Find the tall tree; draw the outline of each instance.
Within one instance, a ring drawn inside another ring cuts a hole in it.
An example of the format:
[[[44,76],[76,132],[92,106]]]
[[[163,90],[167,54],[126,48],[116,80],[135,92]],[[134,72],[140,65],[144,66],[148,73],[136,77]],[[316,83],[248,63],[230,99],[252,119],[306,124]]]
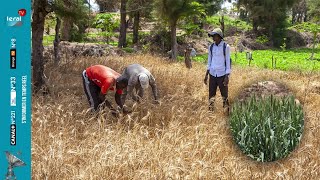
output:
[[[77,8],[70,8],[65,9],[63,6],[64,0],[33,0],[32,3],[33,12],[32,15],[32,54],[33,76],[33,82],[34,92],[38,92],[42,87],[45,83],[43,75],[44,73],[44,69],[43,44],[43,36],[44,32],[45,18],[50,12],[54,11],[58,15],[56,16],[62,17],[71,13],[75,14],[74,16],[80,19],[85,13]],[[72,0],[73,2],[80,3],[83,5],[84,1],[82,0]],[[85,6],[80,6],[83,7]]]
[[[59,17],[56,17],[55,35],[54,44],[54,63],[57,67],[60,61],[59,49],[60,41],[60,37],[59,33],[60,34],[61,21]]]
[[[53,4],[52,3],[52,7],[56,21],[55,31],[54,48],[54,63],[56,66],[59,64],[60,60],[59,52],[60,48],[59,49],[60,41],[63,40],[68,40],[66,41],[72,40],[71,38],[71,34],[70,34],[72,27],[73,23],[77,24],[78,25],[79,23],[79,31],[84,31],[86,24],[81,20],[88,18],[88,14],[89,12],[87,8],[86,8],[84,4],[88,2],[84,0],[55,0]],[[62,30],[62,36],[60,36],[60,30]],[[63,21],[63,25],[61,29],[61,26]],[[63,20],[61,23],[61,19],[63,19]]]
[[[272,41],[275,46],[280,46],[282,40],[284,35],[286,19],[288,10],[292,7],[296,0],[238,0],[238,7],[243,7],[248,11],[248,15],[253,24],[253,28],[256,32],[259,26],[266,29]]]
[[[126,18],[126,14],[127,16],[126,10],[127,0],[121,0],[121,6],[120,13],[121,15],[120,20],[121,18],[120,23],[120,30],[118,46],[119,48],[126,47],[127,43],[126,42],[126,33],[127,29]]]
[[[61,36],[61,40],[65,41],[69,41],[70,39],[70,34],[73,23],[73,19],[70,15],[69,17],[69,13],[66,13],[72,11],[73,6],[73,0],[61,0],[64,11],[64,15],[65,14],[62,18],[62,23]]]
[[[157,14],[166,22],[168,23],[170,27],[171,45],[171,58],[173,59],[177,59],[178,54],[177,43],[176,31],[178,20],[184,17],[192,15],[201,13],[204,9],[202,5],[195,1],[189,0],[156,0],[155,2],[155,6]]]
[[[96,0],[96,4],[97,3],[99,7],[99,11],[100,13],[109,12],[115,12],[119,9],[120,5],[119,1],[117,0]]]
[[[140,17],[150,18],[151,16],[152,6],[153,0],[129,0],[127,6],[128,7],[127,10],[129,13],[128,13],[132,18],[133,16],[133,44],[134,44],[138,43],[139,39]]]
[[[133,44],[137,44],[139,40],[139,34],[140,14],[141,14],[140,11],[136,11],[134,14],[134,18],[133,33]]]
[[[224,0],[195,0],[204,6],[206,14],[211,16],[212,15],[216,14],[221,8],[221,6]]]
[[[315,22],[319,22],[320,20],[320,1],[318,0],[308,0],[308,10],[309,8],[308,13],[309,15],[311,20]]]
[[[292,24],[296,23],[297,22],[301,23],[302,22],[306,22],[307,20],[307,10],[308,12],[307,0],[297,0],[294,4],[292,8]]]
[[[86,4],[88,2],[85,0],[55,0],[53,4],[54,8],[54,12],[62,19],[61,36],[61,40],[66,41],[70,41],[71,39],[71,31],[73,27],[73,25],[77,25],[80,31],[84,31],[84,30],[88,25],[89,24],[85,21],[88,21],[89,15],[88,16],[89,10]]]
[[[32,18],[32,54],[33,76],[33,90],[34,92],[38,92],[42,87],[45,83],[43,76],[44,68],[43,46],[43,36],[44,32],[45,16],[49,13],[50,9],[50,5],[47,0],[33,0],[33,4],[32,5],[33,9]]]

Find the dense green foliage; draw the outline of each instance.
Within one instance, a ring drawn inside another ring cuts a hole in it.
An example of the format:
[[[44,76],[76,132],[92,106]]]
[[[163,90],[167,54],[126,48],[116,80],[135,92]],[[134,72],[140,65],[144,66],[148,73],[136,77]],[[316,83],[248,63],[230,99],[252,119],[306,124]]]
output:
[[[95,0],[95,1],[99,6],[99,11],[100,13],[109,12],[115,12],[120,6],[120,1],[116,0]]]
[[[318,0],[308,0],[308,6],[309,10],[308,12],[311,19],[312,20],[315,22],[319,22],[320,20],[320,1]]]
[[[70,26],[71,26],[70,31],[70,41],[74,41],[79,42],[83,40],[85,31],[89,26],[90,17],[89,16],[89,9],[85,0],[56,0],[53,7],[54,11],[57,16],[61,18],[62,21],[65,21],[67,18]],[[62,25],[62,32],[64,28]]]
[[[134,13],[139,12],[140,16],[148,19],[152,19],[152,13],[154,0],[128,0],[127,5],[127,9],[129,16],[133,17]]]
[[[233,27],[235,27],[241,30],[245,30],[247,31],[252,29],[252,25],[251,24],[239,19],[232,18],[228,16],[224,16],[224,22],[227,29],[232,26]],[[214,16],[207,16],[206,18],[206,22],[210,25],[214,27],[220,27],[219,18],[221,18],[221,16],[216,15]]]
[[[319,29],[319,25],[310,22],[299,24],[290,25],[292,29],[309,32],[313,33],[314,45],[315,49],[313,53],[306,49],[300,51],[292,50],[287,51],[286,48],[292,46],[285,44],[285,31],[291,22],[290,18],[288,18],[290,8],[294,3],[296,7],[300,2],[305,1],[308,8],[307,19],[314,22],[319,16],[319,1],[315,0],[296,0],[278,1],[265,0],[261,1],[253,0],[238,0],[238,7],[234,6],[232,12],[238,12],[247,18],[234,18],[234,16],[224,15],[225,34],[228,36],[238,33],[255,37],[255,41],[266,46],[281,47],[283,51],[254,51],[254,60],[251,65],[260,67],[282,69],[280,70],[305,69],[319,69],[318,61],[312,62],[306,61],[307,57],[305,53],[310,52],[309,59],[319,59],[316,39]],[[220,15],[211,15],[216,13],[221,9],[221,0],[215,2],[204,0],[181,0],[177,1],[169,0],[127,0],[127,9],[129,17],[128,24],[127,40],[129,47],[134,43],[130,29],[134,21],[133,18],[136,12],[140,12],[141,23],[150,22],[156,22],[154,28],[150,29],[151,34],[146,36],[141,34],[142,30],[138,32],[139,42],[143,48],[152,44],[153,46],[158,45],[158,48],[154,47],[150,49],[158,49],[164,52],[174,49],[177,54],[177,43],[181,45],[192,37],[205,35],[206,27],[215,28],[221,25],[219,21]],[[71,30],[71,41],[104,43],[105,41],[114,45],[114,42],[109,42],[119,36],[117,30],[120,25],[119,19],[115,17],[117,13],[100,13],[91,17],[88,16],[89,11],[87,1],[79,0],[57,0],[54,6],[54,16],[46,19],[46,31],[54,29],[55,21],[55,16],[70,17],[74,18],[73,26]],[[233,57],[235,64],[246,65],[248,64],[244,53],[238,53],[237,57]],[[103,5],[105,9],[119,8],[119,2],[113,1],[108,8],[106,4]],[[83,31],[88,27],[92,28],[101,29],[100,33],[87,32]],[[44,37],[44,45],[51,44],[52,36]],[[207,59],[205,54],[193,58],[197,61],[203,61]],[[271,61],[273,55],[277,62],[276,67],[273,67]],[[67,3],[74,5],[75,8],[68,8]],[[297,13],[305,9],[305,7],[297,10]],[[157,41],[154,43],[147,42],[151,40]],[[163,41],[156,37],[162,36]],[[252,31],[256,27],[258,32]],[[179,29],[176,33],[174,29]],[[226,14],[226,10],[222,11]],[[171,26],[176,27],[170,29]],[[144,39],[139,39],[143,36]]]
[[[204,11],[204,6],[199,3],[195,1],[189,0],[155,0],[155,7],[156,15],[157,15],[165,21],[169,23],[170,24],[176,22],[182,17],[186,17],[191,15],[198,14]]]
[[[253,60],[250,65],[253,66],[264,68],[286,70],[299,70],[308,71],[315,70],[320,71],[320,60],[319,62],[320,57],[318,55],[314,58],[318,60],[311,61],[309,60],[310,54],[312,50],[307,48],[303,49],[284,50],[286,51],[278,50],[257,50],[252,52]],[[246,58],[246,51],[241,53],[237,53],[237,58],[235,58],[235,54],[232,54],[233,59],[235,64],[239,64],[244,66],[248,66],[248,61]],[[274,67],[272,67],[272,56],[274,59]],[[316,53],[320,53],[320,49],[316,49]]]
[[[117,27],[119,27],[120,23],[119,19],[116,18],[117,15],[113,13],[99,13],[101,14],[97,14],[95,18],[93,23],[93,27],[98,28],[96,29],[101,29],[102,32],[100,33],[105,39],[106,37],[106,42],[109,43],[109,39],[116,34],[114,32]]]
[[[301,106],[297,104],[292,96],[279,99],[272,96],[259,99],[253,96],[243,102],[238,102],[233,105],[230,120],[231,131],[236,142],[244,153],[255,160],[264,162],[277,160],[286,157],[298,144],[302,136],[304,120],[303,110]]]
[[[221,8],[221,6],[223,2],[223,0],[214,0],[216,1],[208,0],[195,0],[201,4],[205,7],[205,11],[208,16],[210,16],[216,14]]]
[[[55,36],[53,35],[47,35],[43,37],[43,45],[46,46],[53,45],[53,40],[54,42]]]
[[[297,0],[239,0],[237,5],[243,9],[247,12],[247,18],[249,18],[253,25],[253,30],[258,30],[259,27],[265,29],[269,36],[275,47],[279,47],[283,44],[283,39],[285,36],[285,32],[287,25],[287,12],[289,11],[296,1]]]
[[[158,16],[159,17],[166,23],[168,24],[170,28],[171,38],[170,37],[171,43],[171,58],[173,59],[177,59],[178,54],[177,43],[176,30],[178,21],[182,19],[181,18],[185,17],[189,17],[193,15],[197,15],[203,13],[204,11],[204,6],[201,4],[195,1],[191,0],[155,0],[155,11]]]
[[[252,55],[253,59],[251,62],[251,66],[256,67],[272,69],[276,69],[288,71],[293,70],[305,71],[309,71],[313,70],[316,71],[320,71],[320,48],[315,49],[315,56],[313,61],[309,60],[310,55],[313,49],[304,48],[302,49],[278,50],[258,50],[252,51]],[[249,62],[246,58],[246,52],[239,53],[231,53],[232,61],[233,64],[243,66],[248,66]],[[207,62],[207,53],[202,55],[198,55],[193,59],[196,61],[203,62]],[[274,66],[272,66],[272,56],[274,59]]]

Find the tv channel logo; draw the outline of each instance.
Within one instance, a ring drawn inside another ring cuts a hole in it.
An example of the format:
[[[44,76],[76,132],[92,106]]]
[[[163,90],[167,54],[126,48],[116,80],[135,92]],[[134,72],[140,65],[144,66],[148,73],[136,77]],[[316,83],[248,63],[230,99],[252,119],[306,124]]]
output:
[[[6,18],[7,26],[13,27],[16,26],[22,26],[23,22],[22,21],[22,17],[20,16],[16,17],[12,17],[8,16]]]
[[[11,77],[10,80],[10,85],[11,89],[10,94],[10,106],[16,106],[16,79],[15,77]]]
[[[13,27],[18,26],[22,26],[23,24],[22,17],[26,15],[26,13],[27,13],[25,9],[22,9],[18,10],[18,15],[20,16],[7,16],[6,18],[7,26]]]
[[[10,133],[10,145],[15,146],[16,144],[16,113],[15,111],[11,111],[11,118]]]
[[[12,69],[16,69],[16,40],[15,38],[11,38],[10,47],[10,68]]]

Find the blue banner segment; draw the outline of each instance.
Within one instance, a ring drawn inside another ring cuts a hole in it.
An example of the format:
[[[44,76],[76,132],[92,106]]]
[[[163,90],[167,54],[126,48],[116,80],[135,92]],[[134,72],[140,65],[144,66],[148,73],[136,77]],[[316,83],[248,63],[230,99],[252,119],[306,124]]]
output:
[[[1,25],[0,30],[0,71],[1,75],[0,82],[0,138],[0,179],[10,180],[8,179],[27,180],[31,179],[31,0],[12,0],[10,1],[3,1],[0,12]]]

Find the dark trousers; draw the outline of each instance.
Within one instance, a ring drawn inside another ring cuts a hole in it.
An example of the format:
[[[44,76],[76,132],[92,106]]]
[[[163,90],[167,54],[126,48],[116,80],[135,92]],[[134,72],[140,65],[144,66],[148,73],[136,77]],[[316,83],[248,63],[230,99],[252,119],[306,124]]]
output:
[[[101,88],[94,83],[94,82],[87,78],[86,71],[83,71],[82,76],[84,90],[90,105],[90,107],[96,111],[99,107],[99,105],[102,105],[104,101],[104,100],[100,95]]]
[[[222,98],[223,96],[223,106],[229,105],[228,98],[228,86],[224,86],[224,84],[223,84],[225,76],[219,77],[215,77],[211,75],[210,74],[209,85],[209,100],[214,97],[215,97],[217,89],[218,86],[220,91]]]

